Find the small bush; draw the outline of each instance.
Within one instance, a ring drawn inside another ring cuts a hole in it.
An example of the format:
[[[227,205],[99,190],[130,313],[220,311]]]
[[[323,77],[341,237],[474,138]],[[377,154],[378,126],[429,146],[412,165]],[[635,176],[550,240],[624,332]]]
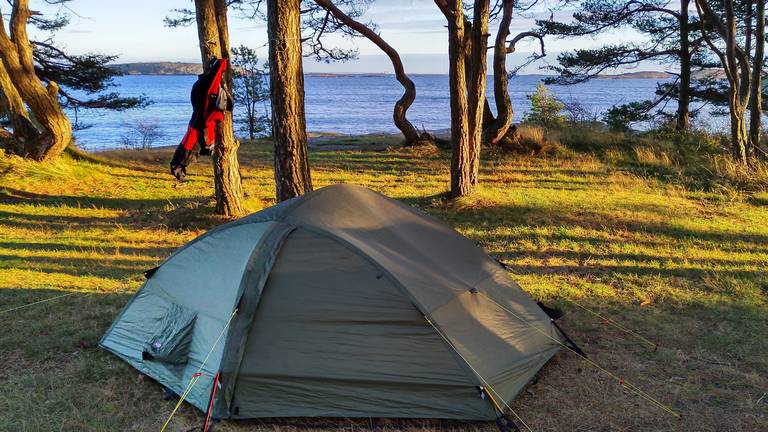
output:
[[[237,131],[244,134],[251,140],[262,137],[271,135],[271,123],[270,110],[268,106],[270,95],[268,81],[268,68],[260,62],[255,50],[245,46],[240,46],[232,49],[232,63],[234,67],[233,92],[234,102],[243,108],[242,113],[235,116],[234,122],[238,126]]]
[[[563,112],[568,123],[576,124],[597,123],[599,120],[599,114],[593,111],[590,111],[587,107],[577,100],[573,99],[560,101],[564,104]]]
[[[134,148],[146,150],[152,147],[160,140],[167,135],[162,131],[159,123],[155,121],[146,121],[142,120],[131,124],[129,123],[125,124],[126,130],[121,136],[121,140],[124,146],[130,148]]]
[[[555,138],[549,137],[546,130],[540,126],[528,124],[521,124],[515,128],[514,132],[508,135],[508,138],[502,141],[501,145],[506,150],[526,154],[538,154],[543,153],[550,154],[560,152],[562,146]]]
[[[535,124],[549,128],[561,126],[567,118],[561,113],[566,106],[554,96],[550,94],[548,88],[543,84],[539,83],[534,93],[527,96],[531,103],[531,111],[526,114],[524,118],[524,122]]]

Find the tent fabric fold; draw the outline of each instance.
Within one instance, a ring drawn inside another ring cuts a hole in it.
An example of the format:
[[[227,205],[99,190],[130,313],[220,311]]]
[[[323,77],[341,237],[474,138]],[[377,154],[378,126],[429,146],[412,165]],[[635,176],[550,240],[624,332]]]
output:
[[[495,410],[480,394],[478,386],[487,386],[509,403],[560,348],[560,338],[545,312],[509,277],[504,269],[471,241],[431,216],[366,188],[334,184],[213,229],[172,254],[133,297],[101,340],[101,346],[178,394],[182,393],[208,351],[212,352],[187,400],[201,410],[207,410],[214,376],[221,372],[221,388],[212,404],[214,418],[305,417],[371,417],[494,420]],[[184,363],[174,356],[175,364],[141,354],[148,342],[164,338],[151,332],[170,314],[186,317],[194,315]],[[224,340],[214,347],[214,342],[223,332]],[[225,328],[234,310],[236,317]]]

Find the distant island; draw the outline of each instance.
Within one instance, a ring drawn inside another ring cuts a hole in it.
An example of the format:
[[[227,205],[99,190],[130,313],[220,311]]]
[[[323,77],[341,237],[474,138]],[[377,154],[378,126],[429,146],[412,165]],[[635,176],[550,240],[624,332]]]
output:
[[[125,75],[196,75],[202,73],[202,67],[200,63],[168,62],[139,62],[135,63],[126,63],[109,65],[111,68]]]
[[[200,63],[176,62],[135,62],[109,65],[110,67],[125,75],[196,75],[202,73],[202,67]],[[306,73],[305,76],[334,78],[341,77],[378,77],[392,75],[387,73],[333,73],[317,72],[315,73]]]
[[[202,73],[202,68],[200,63],[178,62],[136,62],[109,65],[114,69],[125,75],[196,75]],[[661,71],[637,71],[617,74],[604,74],[598,75],[597,79],[652,79],[659,80],[672,79],[674,75]],[[337,73],[325,72],[309,72],[304,75],[308,77],[330,78],[347,77],[381,77],[392,76],[388,73],[347,73],[341,72]],[[708,75],[718,75],[717,71],[710,71]],[[426,75],[432,74],[412,74],[413,76]]]

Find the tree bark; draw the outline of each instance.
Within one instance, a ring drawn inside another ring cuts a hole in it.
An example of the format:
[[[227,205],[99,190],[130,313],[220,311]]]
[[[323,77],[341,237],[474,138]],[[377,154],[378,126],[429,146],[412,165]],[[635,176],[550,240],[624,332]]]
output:
[[[49,81],[45,87],[35,73],[32,46],[28,38],[26,27],[28,21],[32,14],[28,6],[28,0],[14,0],[9,24],[10,36],[6,31],[4,21],[0,18],[0,56],[4,69],[0,74],[6,76],[2,85],[10,120],[19,130],[14,129],[14,137],[23,156],[40,161],[52,160],[60,155],[72,140],[72,127],[58,100],[59,87],[55,82]],[[29,107],[39,128],[32,123],[24,107],[24,103]],[[15,88],[6,92],[8,86]],[[24,102],[20,105],[19,98]]]
[[[13,134],[1,127],[0,143],[0,147],[11,153],[19,155],[24,155],[24,140],[36,137],[39,133],[33,123],[30,119],[23,101],[6,70],[2,61],[0,61],[0,114],[5,113],[13,130]]]
[[[403,88],[404,92],[400,99],[396,102],[393,112],[394,125],[402,132],[408,145],[413,145],[423,141],[433,141],[432,137],[427,134],[420,134],[407,117],[407,111],[412,104],[416,97],[416,88],[414,83],[406,73],[401,59],[398,52],[379,35],[367,26],[351,18],[338,8],[329,0],[315,0],[315,3],[322,7],[345,25],[359,33],[373,43],[388,56],[392,64],[396,78]]]
[[[724,5],[727,27],[725,40],[726,52],[726,57],[733,75],[731,82],[730,109],[733,157],[743,165],[747,165],[749,156],[749,138],[746,120],[746,108],[749,96],[749,81],[751,77],[749,71],[749,58],[738,46],[736,17],[734,7],[733,0],[725,0]]]
[[[487,69],[486,60],[486,52],[489,34],[490,0],[475,0],[474,5],[472,30],[471,35],[471,74],[469,78],[468,104],[469,124],[470,170],[470,179],[472,190],[478,184],[480,157],[483,129],[483,112],[486,96]]]
[[[689,0],[681,0],[679,21],[680,35],[680,80],[678,96],[678,104],[676,124],[677,131],[685,131],[689,129],[690,118],[689,107],[691,95],[691,54],[689,35]]]
[[[494,47],[493,67],[494,75],[494,92],[497,115],[493,122],[488,122],[486,129],[486,141],[488,145],[494,145],[506,135],[512,123],[513,113],[513,109],[508,89],[508,73],[506,67],[506,56],[507,52],[506,41],[509,34],[515,0],[503,0],[502,8],[502,17],[499,24],[499,28],[496,37]]]
[[[700,16],[710,23],[723,41],[725,46],[724,52],[708,37],[706,28],[702,25],[702,36],[709,47],[719,58],[729,83],[729,107],[731,127],[731,150],[733,158],[739,163],[746,166],[749,158],[749,135],[745,116],[751,93],[750,88],[750,82],[751,78],[749,53],[739,46],[738,39],[736,17],[733,0],[726,0],[721,2],[725,17],[724,23],[711,6],[708,0],[696,0],[696,5]]]
[[[223,120],[218,123],[216,130],[216,144],[213,151],[212,159],[216,205],[215,213],[230,217],[236,217],[245,212],[242,204],[243,196],[242,182],[240,174],[237,153],[239,143],[234,137],[232,112],[225,110]],[[229,41],[226,0],[195,0],[196,14],[201,57],[204,66],[213,58],[221,58],[229,60]],[[232,89],[232,71],[230,62],[222,81],[228,89]]]
[[[276,198],[278,202],[302,195],[312,190],[312,186],[308,156],[304,102],[304,87],[301,46],[300,12],[301,0],[267,0],[269,49],[270,91],[272,110],[272,125],[274,144]]]
[[[765,55],[765,0],[758,0],[755,12],[755,30],[754,35],[755,49],[752,70],[750,106],[750,120],[749,137],[750,147],[756,153],[760,148],[761,123],[762,109],[762,84],[763,66]]]
[[[451,116],[451,137],[452,145],[450,197],[458,197],[466,195],[472,192],[474,186],[471,181],[471,161],[469,136],[466,69],[465,32],[465,22],[462,0],[435,0],[435,2],[446,17],[448,25],[449,65],[449,85]]]
[[[487,129],[492,123],[496,121],[493,111],[491,109],[490,104],[487,97],[484,104],[483,115],[483,130]]]

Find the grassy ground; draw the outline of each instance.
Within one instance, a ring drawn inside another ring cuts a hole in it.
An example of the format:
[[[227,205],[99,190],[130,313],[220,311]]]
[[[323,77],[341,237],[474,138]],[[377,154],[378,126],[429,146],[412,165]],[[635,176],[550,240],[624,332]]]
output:
[[[448,184],[448,154],[421,150],[317,152],[311,156],[316,187],[339,182],[359,183],[419,207],[443,219],[510,265],[512,276],[535,297],[560,306],[569,313],[562,323],[595,361],[632,382],[682,414],[679,421],[628,392],[573,355],[561,352],[542,372],[540,379],[512,404],[532,430],[768,431],[768,194],[758,187],[748,192],[702,183],[650,147],[638,151],[562,152],[548,156],[486,155],[481,175],[481,187],[473,197],[446,203],[441,196]],[[222,221],[212,215],[210,167],[202,163],[191,167],[190,181],[180,186],[165,172],[170,150],[112,152],[94,158],[69,156],[45,166],[0,156],[0,364],[0,431],[158,430],[174,404],[161,399],[160,387],[96,346],[98,339],[144,278],[140,275],[185,242]],[[255,211],[274,203],[269,147],[252,143],[242,146],[241,157],[248,208]],[[464,429],[492,428],[483,424],[379,423],[341,421],[331,425],[315,424],[309,429],[366,429],[373,425],[423,430],[439,427]],[[605,314],[660,344],[658,352],[597,319],[575,303]],[[222,423],[217,430],[293,430],[298,426],[267,423]],[[185,405],[170,428],[181,432],[201,423],[201,414]],[[11,308],[69,293],[75,294],[7,313]]]

